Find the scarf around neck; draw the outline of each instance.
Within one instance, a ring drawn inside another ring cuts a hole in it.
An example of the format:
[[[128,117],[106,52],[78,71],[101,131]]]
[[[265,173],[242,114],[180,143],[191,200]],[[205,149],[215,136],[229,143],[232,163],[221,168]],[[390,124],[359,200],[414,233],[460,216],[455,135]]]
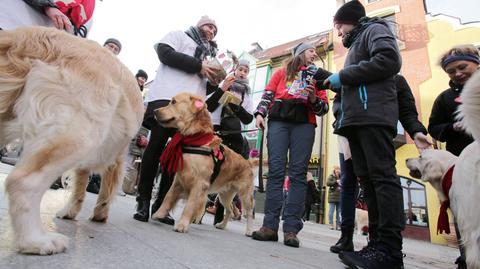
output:
[[[234,92],[236,92],[242,95],[251,93],[250,92],[249,81],[248,79],[236,79],[232,85],[230,86],[230,90]]]
[[[388,23],[385,20],[378,17],[368,18],[370,17],[362,17],[354,28],[342,38],[342,42],[344,46],[344,47],[349,48],[363,31],[369,26],[376,23],[383,24],[388,27]]]
[[[208,56],[215,57],[217,52],[217,46],[215,42],[211,41],[209,41],[205,38],[202,35],[197,27],[192,26],[184,32],[197,43],[198,47],[196,48],[194,57],[202,61],[206,59],[207,57]]]
[[[446,197],[446,200],[441,203],[440,211],[439,214],[437,222],[437,234],[445,232],[446,234],[450,234],[450,226],[448,214],[447,210],[450,206],[450,203],[449,192],[452,185],[453,173],[455,166],[456,165],[452,165],[443,176],[442,179],[442,188],[443,192]]]
[[[172,138],[162,154],[160,158],[160,162],[164,168],[170,175],[174,173],[183,169],[183,146],[203,146],[207,144],[213,140],[214,136],[212,133],[199,133],[192,135],[184,136],[178,132],[172,137]]]

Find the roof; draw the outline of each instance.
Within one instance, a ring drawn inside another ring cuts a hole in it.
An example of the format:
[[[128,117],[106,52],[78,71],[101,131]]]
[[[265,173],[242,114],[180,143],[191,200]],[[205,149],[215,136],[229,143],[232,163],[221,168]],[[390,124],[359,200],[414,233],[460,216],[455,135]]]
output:
[[[315,34],[295,40],[267,49],[260,51],[254,52],[252,55],[258,59],[259,61],[263,60],[270,59],[286,55],[291,53],[292,49],[297,45],[303,42],[305,43],[309,43],[316,47],[320,46],[328,41],[329,34],[331,30],[326,31]]]

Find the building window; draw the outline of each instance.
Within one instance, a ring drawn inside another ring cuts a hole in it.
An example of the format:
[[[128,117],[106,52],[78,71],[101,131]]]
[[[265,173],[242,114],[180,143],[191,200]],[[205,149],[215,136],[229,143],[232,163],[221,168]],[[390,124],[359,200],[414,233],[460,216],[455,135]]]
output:
[[[408,225],[420,226],[424,227],[428,227],[428,220],[426,200],[426,195],[425,186],[420,183],[408,178],[400,177],[402,189],[403,189],[404,203],[404,211],[406,223]]]

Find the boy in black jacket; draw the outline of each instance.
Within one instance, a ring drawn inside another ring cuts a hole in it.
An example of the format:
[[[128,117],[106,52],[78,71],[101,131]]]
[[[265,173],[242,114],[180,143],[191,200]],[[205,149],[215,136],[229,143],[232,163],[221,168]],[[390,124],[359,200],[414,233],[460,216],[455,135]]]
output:
[[[324,82],[341,95],[341,102],[335,128],[335,132],[346,137],[350,146],[355,174],[360,178],[360,182],[364,191],[369,213],[370,239],[368,246],[360,251],[342,252],[339,256],[344,264],[355,267],[375,269],[386,268],[403,268],[402,243],[401,231],[404,229],[403,196],[400,180],[396,173],[395,149],[393,144],[398,120],[398,103],[394,77],[401,69],[401,57],[393,34],[385,21],[379,18],[365,18],[365,9],[359,1],[352,1],[343,5],[334,16],[334,24],[345,47],[349,48],[344,67],[339,73],[333,74]]]

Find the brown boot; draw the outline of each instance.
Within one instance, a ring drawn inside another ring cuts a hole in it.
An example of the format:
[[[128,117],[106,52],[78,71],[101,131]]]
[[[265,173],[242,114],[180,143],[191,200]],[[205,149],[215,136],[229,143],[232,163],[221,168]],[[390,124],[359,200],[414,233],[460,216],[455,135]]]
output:
[[[252,239],[262,241],[278,241],[278,232],[275,230],[265,227],[261,227],[258,231],[254,231],[252,235]]]
[[[297,234],[293,232],[285,232],[284,235],[284,243],[285,245],[298,248],[300,243],[299,239],[297,238]]]

